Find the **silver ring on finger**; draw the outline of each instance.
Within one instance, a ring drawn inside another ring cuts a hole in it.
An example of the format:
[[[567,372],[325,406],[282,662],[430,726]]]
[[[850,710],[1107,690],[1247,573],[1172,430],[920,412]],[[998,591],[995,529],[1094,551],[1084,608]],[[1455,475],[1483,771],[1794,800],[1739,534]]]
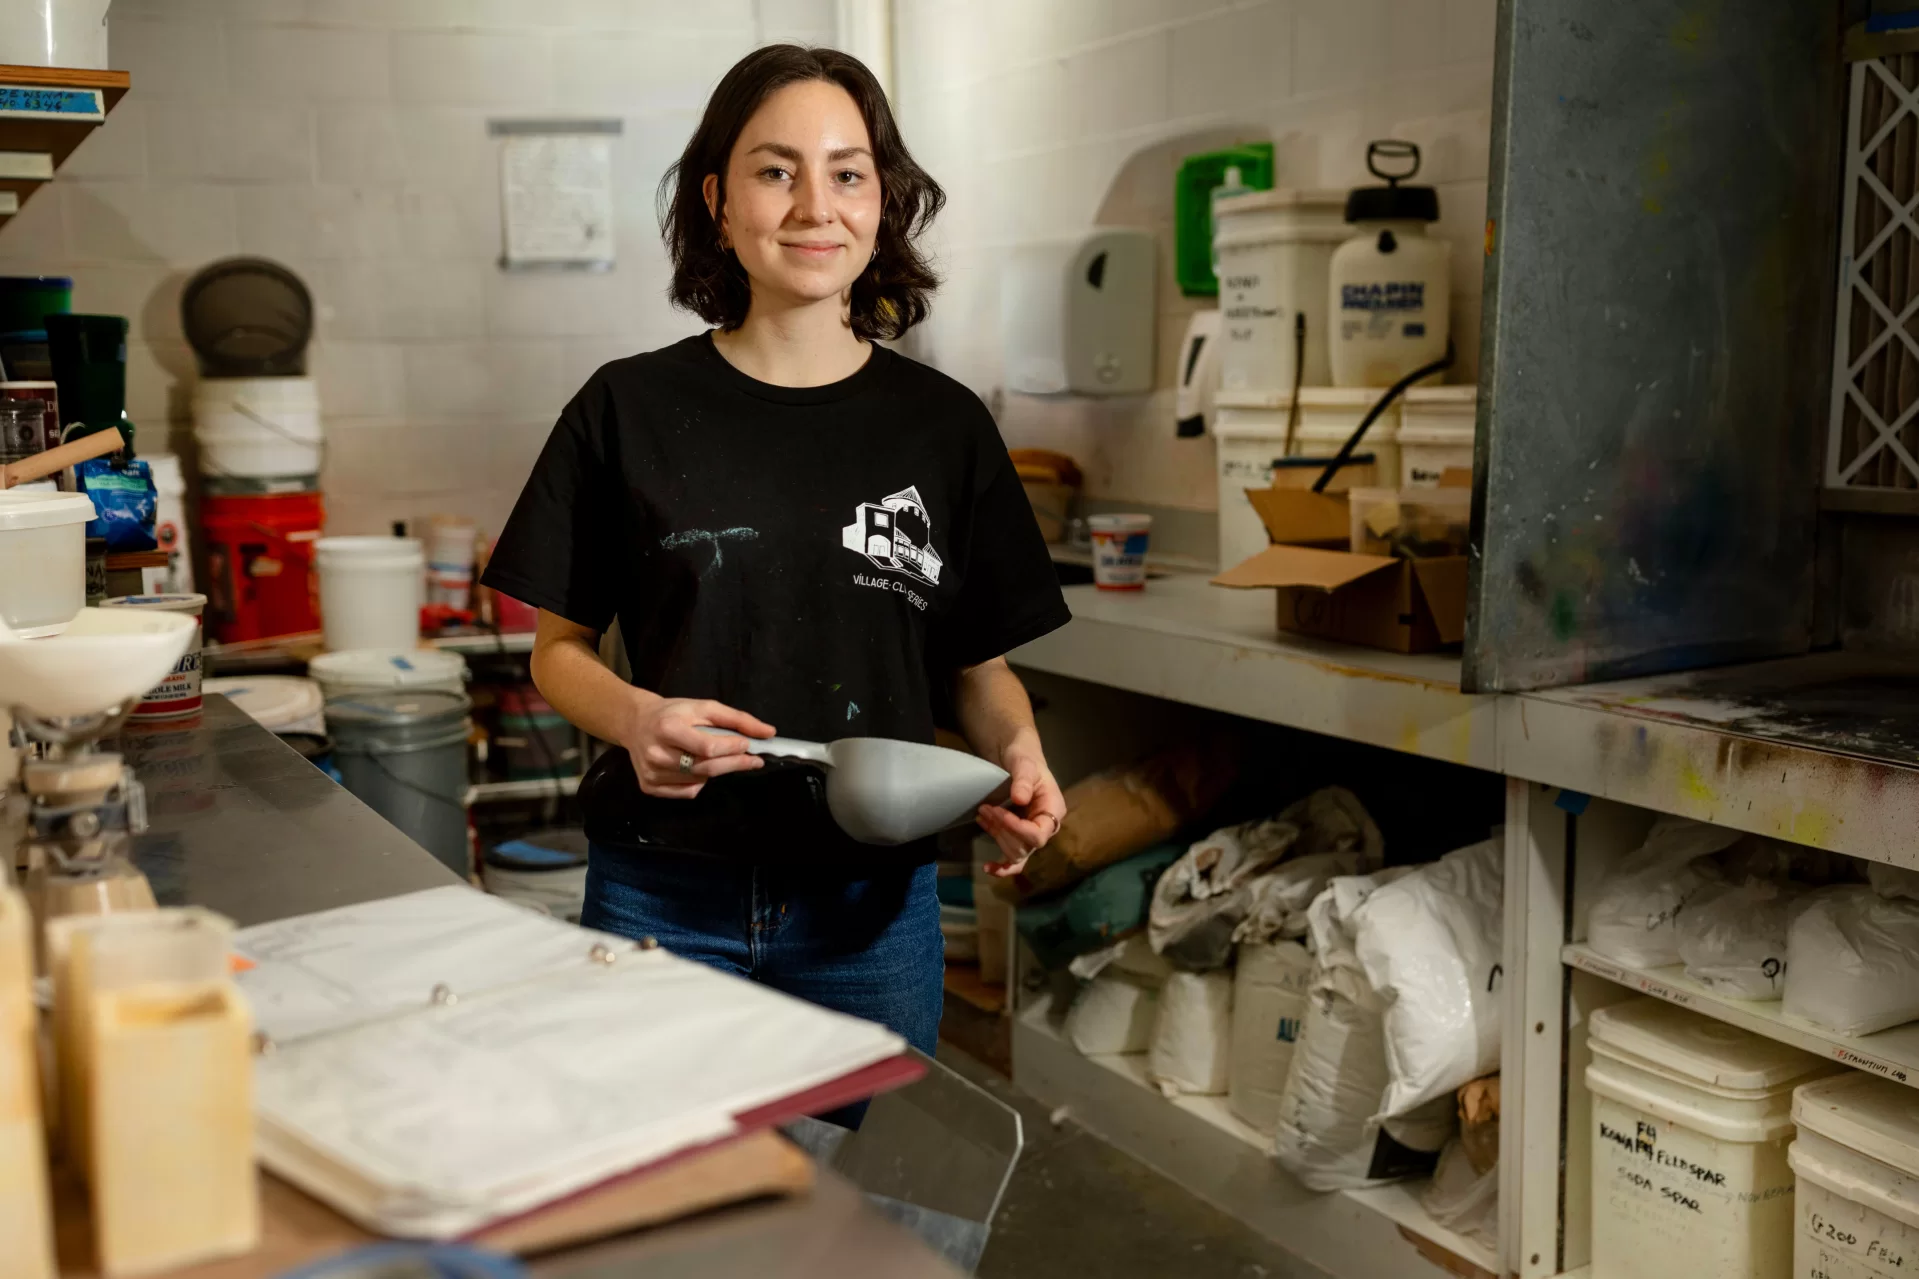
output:
[[[682,752],[679,757],[678,765],[680,773],[688,775],[692,773],[696,758],[689,753]]]

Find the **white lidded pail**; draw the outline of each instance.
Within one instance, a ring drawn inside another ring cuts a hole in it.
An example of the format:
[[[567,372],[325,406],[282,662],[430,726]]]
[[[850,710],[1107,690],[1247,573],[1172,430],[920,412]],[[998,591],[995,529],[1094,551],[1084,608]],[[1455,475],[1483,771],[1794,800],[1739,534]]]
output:
[[[21,638],[38,638],[63,632],[86,603],[85,523],[95,518],[94,504],[85,494],[15,488],[0,491],[0,618]]]
[[[1447,469],[1471,470],[1474,464],[1477,403],[1477,386],[1467,385],[1410,388],[1406,393],[1398,435],[1399,483],[1402,488],[1436,487]]]
[[[323,716],[323,698],[319,685],[312,679],[279,675],[257,675],[206,679],[203,684],[204,693],[222,695],[262,727],[278,735],[300,734],[323,735],[325,731]]]
[[[111,0],[0,0],[0,64],[100,71],[109,67],[108,11]]]
[[[418,644],[420,611],[424,601],[424,551],[418,539],[376,536],[321,537],[315,544],[324,645],[329,652],[356,649],[410,649]]]
[[[465,610],[471,603],[478,528],[472,520],[453,516],[434,516],[430,523],[427,547],[427,594],[429,603]]]
[[[1793,1246],[1794,1277],[1822,1275],[1830,1279],[1895,1279],[1919,1269],[1919,1092],[1908,1086],[1859,1072],[1803,1085],[1795,1091],[1792,1112],[1799,1133],[1788,1155],[1796,1178],[1797,1229]]]
[[[456,693],[465,691],[466,661],[459,653],[418,648],[374,649],[333,651],[314,657],[307,668],[327,700],[374,691],[429,689]]]
[[[1215,202],[1214,250],[1220,289],[1220,388],[1290,392],[1296,381],[1296,356],[1300,349],[1299,317],[1304,317],[1304,362],[1297,383],[1322,386],[1331,382],[1327,310],[1330,267],[1334,250],[1350,234],[1343,217],[1345,195],[1339,192],[1276,190],[1222,197]]]
[[[1790,1279],[1794,1183],[1785,1154],[1793,1132],[1790,1097],[1795,1084],[1838,1068],[1810,1054],[1659,1001],[1640,999],[1595,1011],[1589,1023],[1593,1056],[1585,1078],[1593,1097],[1592,1279]]]
[[[202,474],[212,479],[267,482],[318,476],[322,467],[324,442],[317,385],[311,376],[203,379],[196,386],[193,399],[194,432]]]

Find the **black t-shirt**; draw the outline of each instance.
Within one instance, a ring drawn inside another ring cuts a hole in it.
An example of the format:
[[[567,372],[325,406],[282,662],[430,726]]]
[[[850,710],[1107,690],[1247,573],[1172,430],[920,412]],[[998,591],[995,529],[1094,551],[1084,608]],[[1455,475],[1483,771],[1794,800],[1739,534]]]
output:
[[[858,373],[825,387],[789,388],[762,383],[733,368],[705,334],[601,367],[563,411],[494,550],[483,581],[506,594],[599,631],[618,617],[635,684],[668,697],[712,698],[756,715],[785,736],[820,741],[865,735],[929,743],[954,671],[1004,654],[1070,620],[1049,556],[1001,437],[978,397],[941,373],[878,346]],[[843,835],[826,812],[820,773],[791,764],[713,780],[694,801],[645,797],[623,749],[597,760],[580,792],[589,837],[598,845],[662,847],[772,859],[824,855],[870,864],[876,851]],[[888,856],[896,864],[931,856],[920,845]]]

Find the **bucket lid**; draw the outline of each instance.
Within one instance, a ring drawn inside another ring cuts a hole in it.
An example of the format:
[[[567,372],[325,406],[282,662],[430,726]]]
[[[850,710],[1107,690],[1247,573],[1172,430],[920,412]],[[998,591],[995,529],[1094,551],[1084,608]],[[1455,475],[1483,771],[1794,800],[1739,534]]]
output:
[[[423,543],[417,539],[375,535],[321,537],[315,543],[315,550],[319,556],[337,561],[360,561],[368,563],[390,559],[424,559]]]
[[[322,711],[323,701],[318,685],[312,680],[297,676],[261,676],[208,678],[203,683],[204,692],[224,695],[240,710],[269,731],[277,731],[310,720]]]
[[[71,524],[83,524],[97,518],[93,501],[82,493],[64,493],[40,490],[22,490],[17,488],[0,491],[0,531],[8,531]]]
[[[176,593],[170,594],[134,595],[109,598],[101,602],[100,607],[115,608],[138,608],[159,611],[199,614],[205,610],[208,601],[206,595],[195,593]]]
[[[1218,198],[1214,206],[1215,214],[1221,217],[1259,210],[1276,209],[1297,209],[1309,212],[1326,212],[1337,216],[1343,208],[1347,197],[1345,192],[1334,190],[1281,189],[1251,190]]]
[[[1751,1091],[1771,1089],[1829,1067],[1822,1059],[1798,1049],[1657,1000],[1639,999],[1594,1011],[1590,1019],[1590,1037],[1617,1050],[1628,1061],[1635,1057],[1656,1067],[1710,1087]]]
[[[471,704],[464,694],[434,689],[410,689],[389,691],[372,691],[326,703],[325,711],[329,727],[368,730],[384,727],[423,726],[460,720],[467,715]]]
[[[1792,1113],[1796,1124],[1913,1176],[1919,1176],[1919,1090],[1855,1070],[1826,1080],[1805,1084],[1795,1090]]]
[[[330,652],[314,657],[308,664],[309,674],[325,683],[373,688],[401,688],[463,680],[466,666],[465,658],[457,653],[434,649],[357,649]]]

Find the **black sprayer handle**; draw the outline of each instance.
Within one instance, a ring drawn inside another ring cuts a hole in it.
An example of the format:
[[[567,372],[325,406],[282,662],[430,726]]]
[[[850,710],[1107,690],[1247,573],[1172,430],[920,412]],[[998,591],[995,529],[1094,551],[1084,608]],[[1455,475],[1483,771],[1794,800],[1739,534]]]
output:
[[[1387,407],[1410,387],[1424,378],[1451,366],[1456,358],[1454,344],[1449,337],[1446,352],[1443,357],[1409,372],[1390,387],[1373,406],[1345,442],[1312,487],[1313,492],[1322,493],[1340,469],[1347,463],[1373,423]]]
[[[1417,175],[1421,165],[1421,153],[1417,144],[1404,140],[1385,139],[1370,142],[1367,152],[1367,166],[1370,173],[1394,186]],[[1382,171],[1377,161],[1382,160],[1410,160],[1410,167],[1406,172],[1394,174]]]

